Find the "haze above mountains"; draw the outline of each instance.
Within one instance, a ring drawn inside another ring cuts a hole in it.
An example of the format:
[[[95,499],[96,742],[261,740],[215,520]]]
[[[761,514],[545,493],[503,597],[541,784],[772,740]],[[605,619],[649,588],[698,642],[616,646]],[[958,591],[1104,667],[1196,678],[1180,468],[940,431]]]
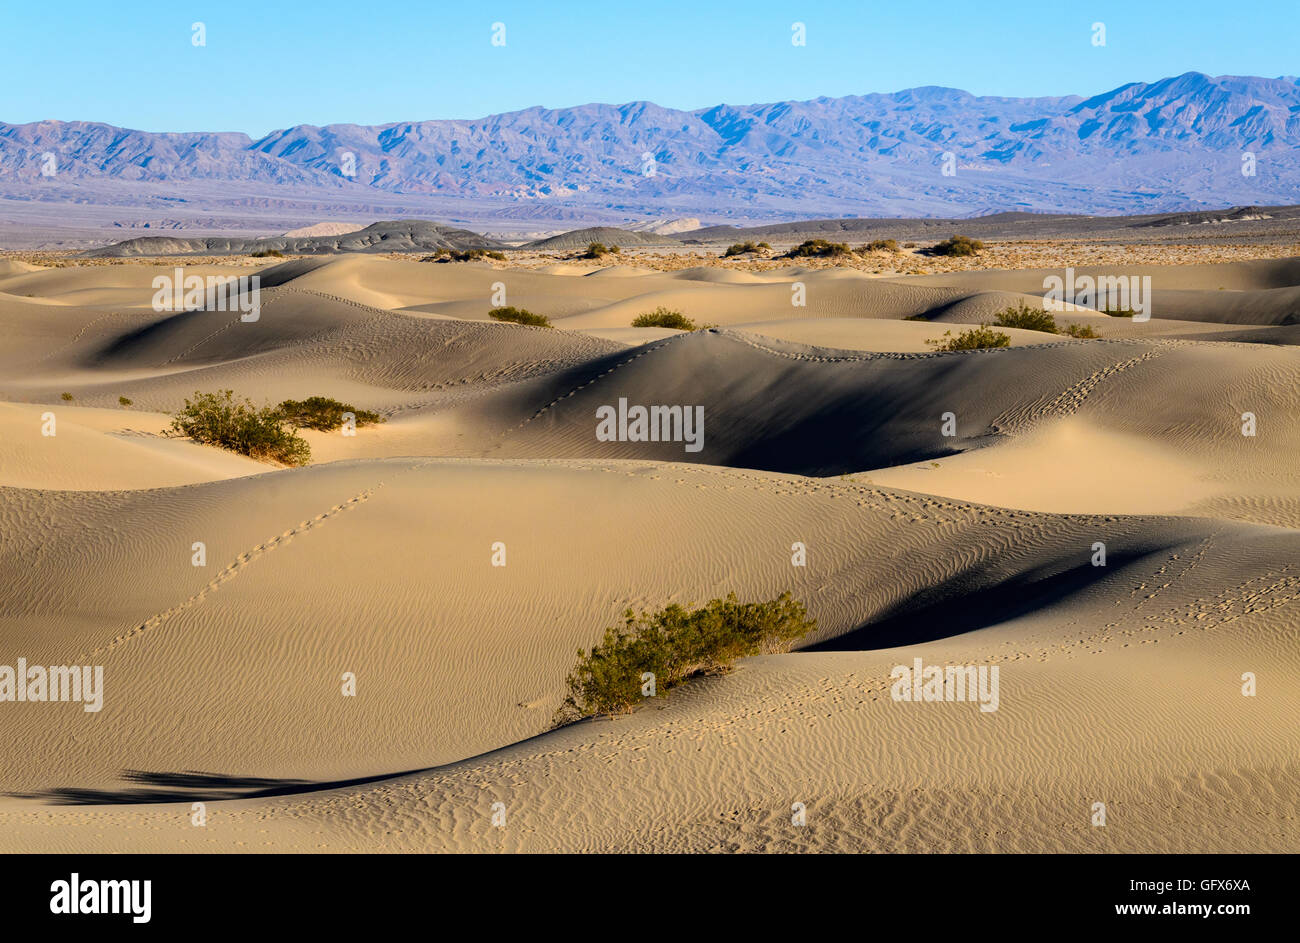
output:
[[[827,216],[973,216],[1001,210],[1106,214],[1178,211],[1235,205],[1300,203],[1300,85],[1295,78],[1217,77],[1189,73],[1151,83],[1130,83],[1095,97],[998,98],[931,86],[886,94],[680,111],[645,102],[520,111],[481,119],[291,127],[256,140],[236,132],[150,133],[85,121],[0,125],[0,217],[11,223],[106,227],[139,226],[236,232],[309,223],[324,218],[435,216],[459,224],[475,223],[487,231],[570,222],[625,224],[656,216],[693,215],[710,222],[772,221]],[[1254,154],[1255,175],[1241,172],[1246,152]],[[943,175],[944,154],[955,157],[956,174]],[[55,155],[56,175],[41,174]]]

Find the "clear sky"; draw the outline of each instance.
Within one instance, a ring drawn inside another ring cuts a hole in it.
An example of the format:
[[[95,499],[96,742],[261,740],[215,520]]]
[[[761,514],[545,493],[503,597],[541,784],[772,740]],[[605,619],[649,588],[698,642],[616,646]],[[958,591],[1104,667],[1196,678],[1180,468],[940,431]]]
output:
[[[1131,81],[1148,81],[1189,71],[1270,76],[1300,74],[1300,0],[1182,0],[927,0],[822,2],[750,0],[624,0],[512,3],[472,0],[458,2],[239,0],[34,0],[5,4],[0,40],[0,121],[93,120],[152,131],[243,130],[255,136],[295,124],[359,123],[476,117],[538,105],[552,107],[645,100],[681,109],[893,91],[920,85],[949,85],[979,94],[1025,96],[1098,93]],[[807,46],[791,44],[794,22],[806,23]],[[206,24],[206,47],[191,43],[194,22]],[[1092,45],[1094,22],[1106,24],[1106,46]],[[492,27],[504,22],[506,45],[492,45]]]

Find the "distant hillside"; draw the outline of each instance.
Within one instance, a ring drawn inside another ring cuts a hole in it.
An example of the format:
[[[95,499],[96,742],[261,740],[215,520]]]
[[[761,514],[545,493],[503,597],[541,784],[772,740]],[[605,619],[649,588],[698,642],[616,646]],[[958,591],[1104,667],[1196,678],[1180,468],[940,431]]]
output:
[[[83,257],[125,257],[175,255],[224,255],[276,250],[288,255],[346,252],[402,252],[440,249],[501,248],[502,244],[479,234],[426,221],[405,220],[379,222],[356,231],[344,234],[296,237],[281,236],[259,239],[234,239],[226,238],[182,239],[167,237],[146,237],[133,239],[83,253]]]
[[[807,220],[751,227],[713,226],[677,236],[686,245],[760,239],[789,243],[818,237],[843,242],[884,238],[907,239],[943,238],[958,233],[973,237],[1034,239],[1095,237],[1143,241],[1176,237],[1241,235],[1259,239],[1272,233],[1293,234],[1300,223],[1300,205],[1283,206],[1251,206],[1193,212],[1111,216],[1010,212],[963,219],[947,218],[852,218]]]
[[[1011,210],[1098,214],[1184,212],[1220,206],[1300,203],[1300,83],[1295,79],[1186,74],[1149,83],[1128,83],[1099,95],[1032,98],[979,97],[951,88],[923,87],[898,92],[679,111],[645,102],[598,104],[555,110],[538,107],[479,119],[402,122],[378,126],[296,125],[255,140],[238,133],[153,134],[95,123],[49,121],[0,127],[0,194],[19,207],[40,204],[43,220],[90,205],[143,206],[170,219],[192,212],[294,210],[295,216],[436,216],[469,220],[594,221],[696,217],[755,220],[815,216],[961,217]]]
[[[629,247],[634,246],[660,246],[677,244],[678,240],[669,235],[663,235],[650,232],[638,232],[609,227],[592,227],[563,233],[550,237],[527,243],[520,248],[534,250],[571,250],[584,248],[594,241],[607,246]]]

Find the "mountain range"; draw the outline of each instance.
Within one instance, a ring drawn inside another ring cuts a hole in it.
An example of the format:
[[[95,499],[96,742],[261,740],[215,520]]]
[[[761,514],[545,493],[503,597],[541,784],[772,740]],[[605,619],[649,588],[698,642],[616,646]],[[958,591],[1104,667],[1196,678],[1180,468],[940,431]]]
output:
[[[492,219],[632,223],[651,217],[693,215],[709,221],[770,221],[817,216],[973,216],[1001,210],[1106,214],[1180,211],[1227,205],[1300,203],[1300,83],[1295,79],[1186,74],[1150,83],[1130,83],[1093,97],[984,98],[950,88],[924,87],[891,93],[680,111],[645,102],[549,109],[539,107],[473,120],[436,120],[376,125],[298,125],[255,139],[236,132],[151,133],[85,121],[0,124],[0,217],[8,207],[34,202],[58,219],[60,207],[97,206],[166,212],[168,218],[252,212],[308,222],[324,214],[440,215],[459,224]]]

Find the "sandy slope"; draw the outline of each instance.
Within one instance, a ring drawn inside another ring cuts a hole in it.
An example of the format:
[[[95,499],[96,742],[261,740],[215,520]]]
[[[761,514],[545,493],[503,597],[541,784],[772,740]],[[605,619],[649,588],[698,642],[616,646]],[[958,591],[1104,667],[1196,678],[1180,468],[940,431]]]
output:
[[[1132,324],[1085,312],[1104,340],[1079,341],[1013,330],[1012,349],[951,354],[929,352],[923,340],[1040,291],[1041,272],[967,273],[889,280],[840,271],[528,271],[344,257],[263,266],[263,318],[251,325],[226,312],[154,313],[148,266],[0,271],[0,534],[0,663],[103,664],[106,706],[0,703],[0,850],[1296,850],[1300,590],[1300,370],[1284,309],[1300,273],[1293,260],[1158,272],[1183,320]],[[626,608],[790,588],[821,625],[803,652],[757,658],[625,717],[546,731],[574,657]],[[228,387],[261,402],[326,393],[384,413],[389,422],[353,437],[307,432],[316,465],[288,471],[158,434],[186,395]],[[889,697],[889,669],[919,656],[928,663],[1000,665],[1001,706],[898,703]],[[704,406],[705,445],[596,441],[595,409],[619,401]],[[630,318],[663,303],[720,328],[688,334],[629,328]],[[554,331],[486,321],[496,282],[514,303],[552,316]],[[207,828],[188,823],[193,800],[210,801]],[[1094,800],[1108,803],[1107,828],[1088,824]],[[793,542],[807,544],[808,567],[790,566]],[[808,306],[791,306],[791,281],[804,281]],[[1258,696],[1241,696],[1242,672],[1257,674]],[[490,827],[495,801],[506,803],[508,827]],[[356,672],[357,697],[341,696],[342,673]],[[793,802],[807,805],[808,826],[790,825]],[[44,412],[56,414],[58,436],[39,435]],[[1257,415],[1257,436],[1240,435],[1244,411]],[[491,566],[493,542],[507,545],[507,566]],[[1107,566],[1090,565],[1097,540],[1107,544]],[[192,566],[193,542],[205,543],[207,566]]]

